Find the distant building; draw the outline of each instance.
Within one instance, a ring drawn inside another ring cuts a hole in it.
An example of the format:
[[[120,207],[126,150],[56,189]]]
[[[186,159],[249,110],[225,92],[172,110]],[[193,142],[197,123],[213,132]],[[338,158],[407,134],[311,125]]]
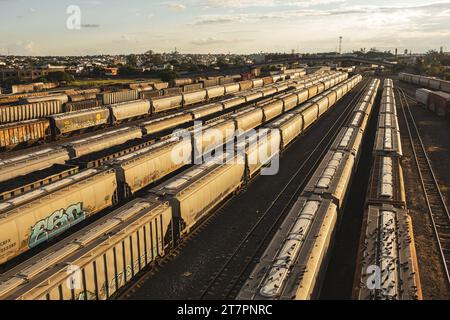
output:
[[[0,81],[4,82],[13,81],[31,81],[48,75],[49,71],[48,70],[34,69],[0,69]]]
[[[49,64],[48,64],[41,66],[40,69],[45,70],[47,70],[49,72],[63,72],[65,71],[67,67],[63,66],[53,66]]]
[[[253,60],[254,63],[264,63],[266,61],[266,57],[265,54],[254,54],[250,56],[250,59]]]
[[[118,68],[106,68],[104,69],[105,75],[106,76],[117,76],[118,74]]]
[[[0,69],[0,81],[4,82],[15,81],[29,82],[46,76],[50,73],[55,72],[61,72],[65,71],[66,67],[64,66],[58,66],[44,65],[39,68],[33,69],[29,68],[25,69],[11,69],[13,68],[5,69]]]

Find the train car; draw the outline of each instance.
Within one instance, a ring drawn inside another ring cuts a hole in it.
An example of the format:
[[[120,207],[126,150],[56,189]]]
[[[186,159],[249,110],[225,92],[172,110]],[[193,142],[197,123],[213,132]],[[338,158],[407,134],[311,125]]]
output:
[[[151,100],[152,108],[152,113],[156,113],[163,112],[170,110],[175,109],[182,107],[183,103],[183,97],[181,94],[179,95],[155,98]]]
[[[26,105],[27,104],[38,103],[50,101],[60,101],[61,106],[62,105],[68,102],[69,98],[66,94],[62,93],[57,93],[59,94],[49,94],[44,96],[34,97],[27,97],[22,99]]]
[[[254,90],[250,90],[238,94],[237,96],[242,97],[245,99],[245,102],[250,102],[254,101],[263,97],[263,93],[262,92],[257,90],[253,91]]]
[[[201,102],[206,101],[207,97],[207,90],[199,90],[192,92],[188,93],[184,93],[182,94],[183,100],[183,106],[186,106],[196,104]]]
[[[450,81],[440,81],[440,87],[439,89],[444,92],[449,93],[450,93]]]
[[[234,83],[234,79],[228,76],[224,76],[226,77],[220,77],[219,80],[219,85],[223,85],[227,84]]]
[[[69,152],[70,158],[77,158],[88,154],[107,149],[113,146],[119,145],[131,140],[141,138],[142,136],[142,130],[137,127],[126,127],[110,131],[97,135],[91,136],[87,138],[78,140],[65,144],[64,146]]]
[[[305,195],[318,195],[327,198],[333,199],[340,210],[342,208],[345,200],[347,189],[351,181],[355,162],[355,156],[351,153],[340,151],[329,151],[321,162],[318,168],[306,186],[303,193]]]
[[[78,102],[88,100],[96,100],[98,92],[90,92],[88,93],[82,93],[68,94],[68,100],[71,102]]]
[[[445,92],[450,93],[450,81],[446,81],[441,79],[410,74],[402,73],[399,74],[400,80],[401,80],[405,82],[423,86],[423,87],[430,88],[434,90],[439,90]]]
[[[262,109],[264,116],[264,122],[267,122],[277,117],[283,113],[283,111],[284,105],[282,100],[281,100],[275,99],[277,100],[272,100],[258,106]]]
[[[0,229],[0,263],[4,263],[14,257],[56,236],[69,228],[106,208],[111,206],[117,202],[117,187],[115,174],[114,170],[89,169],[89,171],[82,172],[73,177],[69,177],[67,184],[60,180],[54,183],[32,191],[28,194],[23,194],[21,198],[40,195],[33,200],[16,205],[13,199],[1,204]]]
[[[288,145],[291,142],[298,136],[302,133],[304,125],[304,119],[302,114],[294,112],[288,112],[268,125],[267,124],[267,128],[274,129],[279,129],[281,136],[281,148],[285,149]]]
[[[269,86],[261,88],[261,91],[264,97],[276,94],[277,93],[277,89],[273,86]]]
[[[225,94],[231,94],[239,92],[241,87],[239,83],[231,83],[233,84],[228,84],[224,85],[225,90]]]
[[[253,83],[252,86],[254,88],[260,88],[264,86],[264,80],[262,79],[253,79],[252,82]]]
[[[136,100],[140,99],[139,98],[139,91],[137,90],[121,90],[123,91],[110,92],[106,92],[97,94],[97,99],[100,100],[103,105],[109,105],[124,102]]]
[[[145,91],[155,90],[152,83],[144,83],[142,84],[131,84],[129,85],[129,89],[136,90],[140,92]]]
[[[63,108],[64,112],[70,112],[83,110],[96,108],[100,106],[100,101],[95,99],[91,100],[85,100],[73,102],[69,102],[64,105]]]
[[[223,86],[213,86],[215,87],[210,87],[206,88],[207,98],[208,99],[212,99],[224,96],[225,94],[225,87]]]
[[[183,235],[189,233],[191,229],[222,201],[229,196],[241,186],[243,182],[245,167],[244,160],[237,157],[233,157],[225,155],[225,159],[224,163],[217,163],[211,161],[201,165],[197,165],[193,167],[151,190],[151,194],[157,196],[160,200],[169,202],[173,211],[174,225],[179,226],[178,234]]]
[[[262,78],[264,85],[264,86],[274,83],[274,81],[273,77],[269,76],[265,77]]]
[[[202,83],[204,88],[215,86],[217,86],[219,84],[219,80],[216,76],[216,78],[212,78],[208,77],[208,79],[202,79],[198,81],[201,83]]]
[[[331,199],[324,199],[316,196],[306,197],[301,196],[297,200],[273,238],[253,271],[237,296],[237,300],[303,300],[317,298],[326,270],[333,230],[337,219],[337,208]]]
[[[297,105],[299,105],[307,101],[309,93],[307,87],[306,87],[302,89],[299,89],[293,92],[293,94],[297,95],[297,99],[298,99]]]
[[[321,94],[311,99],[310,102],[312,105],[316,105],[318,110],[318,117],[321,117],[328,109],[330,105],[328,99],[325,95]]]
[[[244,81],[240,81],[239,83],[240,91],[244,91],[249,90],[253,88],[253,82],[250,80],[246,80]]]
[[[375,156],[372,166],[371,177],[369,182],[369,186],[367,194],[366,201],[369,205],[381,205],[384,203],[394,205],[399,208],[405,208],[406,206],[405,185],[404,187],[403,173],[401,161],[398,157],[382,156]]]
[[[394,114],[388,113],[380,113],[378,121],[378,128],[390,128],[394,130],[398,131],[400,130],[399,126],[398,119]]]
[[[392,79],[385,79],[384,82],[384,88],[389,87],[393,88],[393,83]]]
[[[57,100],[51,100],[49,101],[44,101],[40,102],[23,104],[13,105],[0,106],[0,124],[43,118],[52,115],[61,113],[63,110],[61,102]]]
[[[312,125],[319,117],[318,109],[317,104],[306,102],[306,103],[302,105],[298,111],[299,115],[300,113],[303,119],[303,123],[302,132],[304,131]]]
[[[369,114],[368,114],[362,111],[354,111],[350,120],[349,125],[350,127],[359,128],[365,130],[366,127],[368,123],[369,119],[370,111]],[[371,109],[371,108],[372,107],[368,108]],[[356,109],[359,110],[359,109],[360,108]]]
[[[122,121],[144,116],[151,114],[151,106],[150,101],[146,100],[137,100],[130,102],[125,102],[109,105],[108,108],[110,111],[110,122],[112,125],[118,123],[122,122]]]
[[[400,209],[387,204],[376,206],[372,205],[368,206],[364,223],[364,246],[360,247],[361,268],[358,274],[357,299],[362,300],[414,300],[422,298],[414,240],[411,219],[405,209]],[[381,279],[376,281],[376,270],[379,270]]]
[[[427,89],[421,88],[422,89],[417,89],[415,95],[417,102],[418,102],[425,106],[429,106],[428,105],[429,96],[432,91]]]
[[[176,87],[172,88],[169,88],[161,90],[153,90],[160,93],[159,96],[163,95],[167,96],[174,95],[178,95],[182,93],[182,88]],[[157,97],[156,94],[155,97]]]
[[[177,127],[178,126],[189,122],[194,120],[192,113],[188,112],[178,112],[180,113],[173,114],[143,122],[143,123],[139,124],[143,131],[147,135],[154,134],[168,129]]]
[[[274,130],[265,128],[250,136],[246,136],[244,141],[238,141],[236,148],[236,154],[245,158],[246,174],[248,178],[254,177],[261,169],[265,165],[270,162],[273,157],[279,154],[280,150],[281,140],[280,130],[274,129]]]
[[[172,209],[168,204],[152,198],[140,199],[134,200],[45,250],[36,257],[2,275],[0,279],[0,298],[11,300],[105,300],[114,295],[117,291],[128,283],[137,273],[160,257],[164,256],[167,250],[172,244]],[[73,283],[73,288],[66,284]],[[26,274],[26,279],[21,276]]]
[[[85,129],[107,125],[109,121],[110,117],[110,112],[108,108],[104,107],[97,108],[54,115],[49,117],[52,129],[52,133],[54,137],[67,134],[75,131],[79,131]]]
[[[196,159],[208,152],[213,152],[216,148],[220,147],[224,144],[229,140],[235,137],[236,124],[233,119],[220,119],[211,122],[204,125],[200,128],[194,128],[191,133],[193,138],[194,154]]]
[[[181,78],[177,79],[174,79],[171,84],[172,84],[173,87],[178,87],[191,84],[195,82],[194,81],[192,78]]]
[[[244,97],[236,96],[238,97],[234,97],[227,99],[223,100],[219,102],[223,107],[224,109],[228,109],[233,108],[241,104],[242,104],[246,103],[246,99]]]
[[[264,115],[262,109],[257,107],[251,107],[243,110],[231,116],[231,117],[235,122],[235,126],[236,130],[240,130],[240,132],[245,132],[251,129],[254,129],[262,124]]]
[[[366,207],[364,215],[361,240],[359,248],[353,295],[355,299],[366,300],[406,300],[422,298],[411,220],[406,210],[406,199],[401,160],[401,155],[389,149],[382,148],[378,140],[379,136],[385,134],[386,130],[398,131],[397,115],[389,111],[388,113],[380,113],[378,125],[376,147],[373,154],[373,163],[366,198]],[[392,97],[393,87],[387,82],[382,96]],[[386,136],[385,143],[392,145],[391,138]],[[397,148],[401,150],[400,140],[397,144]],[[387,104],[392,107],[392,103]]]
[[[25,175],[32,172],[45,169],[57,164],[64,164],[69,158],[69,154],[65,149],[57,148],[46,148],[41,150],[29,153],[16,157],[0,160],[0,181],[4,181],[16,178],[17,177]]]
[[[330,149],[330,150],[335,151],[350,152],[357,160],[359,157],[362,143],[364,134],[364,129],[357,127],[352,127],[343,127],[339,132],[335,140]]]
[[[169,83],[167,82],[156,82],[158,83],[154,83],[153,86],[155,90],[160,90],[167,89],[169,87]]]
[[[30,120],[18,122],[11,123],[0,125],[0,148],[10,148],[22,144],[28,144],[36,141],[49,139],[51,136],[50,122],[46,119],[40,119],[36,120]]]
[[[399,131],[391,128],[379,128],[377,131],[375,140],[374,153],[378,155],[390,155],[399,157],[403,156],[400,133]]]
[[[203,89],[203,83],[195,83],[191,84],[188,84],[183,86],[182,88],[182,92],[186,92],[184,93],[190,92],[197,91],[201,89]]]
[[[439,91],[435,92],[432,92],[429,97],[428,105],[429,109],[433,111],[440,117],[450,119],[450,94],[444,92]]]
[[[120,199],[125,199],[145,187],[186,165],[191,163],[192,151],[192,144],[190,139],[183,139],[178,137],[174,137],[156,143],[144,148],[115,159],[111,163],[117,174],[117,179],[119,187],[119,195]]]
[[[284,95],[278,98],[281,99],[283,102],[284,108],[284,112],[288,111],[298,106],[299,103],[297,94],[289,93],[285,95]]]
[[[382,113],[390,113],[395,115],[396,117],[397,115],[397,113],[395,99],[393,94],[391,95],[385,95],[382,97],[380,111]]]
[[[166,91],[155,90],[141,91],[139,93],[139,99],[142,99],[151,100],[151,99],[160,97],[161,95],[165,95],[180,94],[181,92],[182,91],[177,89],[177,92],[175,93],[172,91],[170,91],[166,93]],[[165,89],[163,90],[167,90],[169,89]]]
[[[224,107],[221,103],[213,103],[206,105],[197,107],[190,109],[188,113],[192,115],[194,119],[199,119],[219,112],[223,111]]]
[[[345,127],[340,133],[304,190],[301,196],[293,206],[245,284],[238,295],[238,299],[268,300],[273,299],[312,299],[318,297],[326,270],[336,227],[338,212],[342,209],[350,181],[354,172],[354,159],[362,140],[360,128],[352,127]],[[312,103],[302,106],[299,110],[313,110],[317,116],[319,107],[317,103]],[[359,78],[349,80],[350,89],[359,82]],[[327,100],[326,95],[322,95],[321,99]]]

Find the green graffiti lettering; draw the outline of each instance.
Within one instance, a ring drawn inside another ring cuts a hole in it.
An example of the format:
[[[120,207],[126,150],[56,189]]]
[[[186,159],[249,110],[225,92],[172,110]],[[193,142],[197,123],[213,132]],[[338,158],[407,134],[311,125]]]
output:
[[[78,203],[71,205],[66,209],[61,209],[57,210],[50,215],[46,218],[39,221],[33,226],[31,230],[31,234],[29,240],[29,247],[32,248],[48,240],[73,225],[85,219],[85,214],[83,210],[82,203]]]

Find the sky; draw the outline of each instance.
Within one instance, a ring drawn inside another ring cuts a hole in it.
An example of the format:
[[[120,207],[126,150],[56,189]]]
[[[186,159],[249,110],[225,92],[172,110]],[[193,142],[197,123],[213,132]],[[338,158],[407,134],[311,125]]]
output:
[[[176,47],[180,53],[229,53],[284,52],[328,52],[337,50],[339,36],[343,37],[343,53],[362,48],[383,50],[408,49],[414,52],[423,52],[443,46],[446,51],[450,51],[450,0],[274,0],[181,0],[177,1],[139,0],[0,0],[0,54],[29,55],[78,55],[143,53],[149,50],[157,52],[171,52]]]

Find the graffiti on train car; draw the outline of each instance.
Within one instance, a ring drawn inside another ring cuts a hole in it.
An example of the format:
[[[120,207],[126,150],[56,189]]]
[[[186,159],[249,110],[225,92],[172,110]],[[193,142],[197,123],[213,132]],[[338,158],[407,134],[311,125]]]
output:
[[[39,221],[31,228],[31,234],[29,240],[29,247],[32,248],[64,231],[70,227],[80,222],[85,219],[85,212],[83,209],[83,204],[80,202],[75,204],[70,205],[68,208],[56,210],[56,211],[46,218]]]
[[[127,279],[130,280],[135,274],[139,272],[141,268],[145,266],[146,257],[144,252],[138,259],[134,260],[133,265],[130,264],[126,266],[126,269],[118,273],[112,278],[104,282],[100,289],[101,296],[107,296],[106,293],[112,294],[122,287],[127,283]]]

